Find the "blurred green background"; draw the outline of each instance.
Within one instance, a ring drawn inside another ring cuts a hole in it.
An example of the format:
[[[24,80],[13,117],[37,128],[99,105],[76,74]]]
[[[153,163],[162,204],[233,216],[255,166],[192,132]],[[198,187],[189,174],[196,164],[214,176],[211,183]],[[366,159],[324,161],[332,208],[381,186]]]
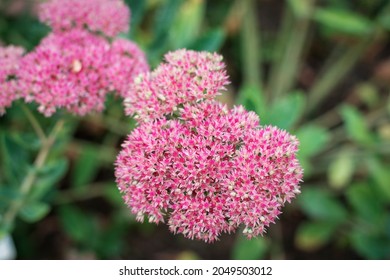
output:
[[[146,52],[152,68],[159,64],[165,52],[181,48],[216,51],[223,55],[232,82],[220,100],[230,105],[241,104],[259,114],[262,124],[272,124],[296,134],[300,141],[299,157],[306,173],[299,197],[284,208],[279,221],[270,227],[266,235],[249,241],[238,234],[221,236],[221,240],[212,244],[188,240],[170,233],[167,226],[137,223],[124,204],[116,187],[113,171],[113,163],[123,140],[134,126],[134,122],[123,115],[121,100],[108,99],[105,114],[89,116],[81,119],[67,116],[66,126],[54,148],[14,226],[12,233],[19,259],[390,259],[390,8],[390,1],[384,0],[211,0],[126,0],[132,11],[131,31],[124,35],[139,44]],[[10,201],[20,198],[17,187],[33,161],[40,144],[19,106],[14,105],[0,120],[0,211],[5,211]],[[0,0],[0,41],[4,44],[18,44],[31,51],[50,30],[36,20],[34,0]],[[48,119],[35,115],[49,132],[59,116]]]

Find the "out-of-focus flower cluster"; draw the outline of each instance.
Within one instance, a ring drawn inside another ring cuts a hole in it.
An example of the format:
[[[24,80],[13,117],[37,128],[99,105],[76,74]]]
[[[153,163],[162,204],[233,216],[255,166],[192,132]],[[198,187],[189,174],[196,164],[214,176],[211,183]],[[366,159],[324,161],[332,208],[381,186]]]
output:
[[[5,108],[10,106],[12,104],[13,100],[17,99],[20,93],[19,90],[19,82],[17,76],[20,66],[20,59],[24,52],[24,48],[12,46],[6,47],[0,47],[0,104],[0,116],[5,112]]]
[[[228,82],[220,55],[201,52],[180,50],[166,55],[166,62],[152,72],[138,77],[132,93],[127,99],[127,112],[139,117],[139,126],[131,133],[123,144],[116,162],[116,176],[118,185],[125,201],[140,222],[147,216],[150,223],[166,222],[173,233],[182,233],[185,237],[211,242],[217,240],[222,233],[231,233],[242,225],[244,234],[249,238],[263,234],[268,226],[275,221],[286,201],[289,202],[299,191],[299,183],[302,178],[302,170],[296,157],[298,146],[297,138],[278,128],[269,126],[262,127],[256,114],[247,111],[241,106],[230,109],[213,99]]]
[[[1,86],[7,86],[7,100],[14,100],[21,96],[28,102],[34,102],[38,104],[38,110],[46,116],[50,116],[59,109],[64,109],[73,114],[82,116],[92,112],[99,112],[103,110],[106,96],[110,92],[123,97],[128,95],[135,76],[149,70],[146,58],[141,49],[133,42],[119,38],[107,40],[107,37],[112,37],[128,30],[130,11],[122,0],[74,0],[68,1],[50,0],[41,4],[38,8],[40,19],[48,24],[53,30],[35,49],[21,58],[18,71],[13,74],[18,82],[18,89],[10,88],[10,84],[0,81]]]
[[[85,28],[93,32],[100,32],[110,37],[114,37],[120,33],[129,31],[130,11],[122,0],[50,0],[43,3],[39,10],[39,19],[51,27],[56,32],[68,31],[75,28],[80,29],[84,29]]]

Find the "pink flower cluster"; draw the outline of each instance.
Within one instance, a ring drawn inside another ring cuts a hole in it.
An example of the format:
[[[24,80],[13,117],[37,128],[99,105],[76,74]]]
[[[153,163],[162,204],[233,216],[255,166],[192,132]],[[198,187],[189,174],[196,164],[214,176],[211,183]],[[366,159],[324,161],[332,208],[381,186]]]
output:
[[[108,52],[110,47],[108,43],[102,38],[93,35],[85,31],[75,29],[69,32],[60,34],[54,33],[45,38],[37,48],[23,58],[23,66],[20,72],[20,78],[23,82],[25,96],[27,101],[35,101],[39,106],[39,110],[47,116],[51,115],[59,108],[64,108],[78,115],[84,115],[91,111],[101,111],[104,107],[105,96],[109,85],[109,81],[104,72],[108,65],[103,54]]]
[[[117,157],[115,173],[118,185],[125,201],[139,221],[143,221],[145,216],[153,223],[167,222],[171,231],[182,234],[188,238],[214,242],[223,233],[230,233],[243,226],[243,234],[250,238],[263,234],[268,226],[275,221],[286,201],[290,201],[299,192],[299,183],[302,178],[302,170],[296,157],[298,146],[297,138],[274,127],[261,127],[257,116],[252,112],[248,112],[242,107],[234,107],[231,111],[217,101],[184,104],[174,119],[159,118],[149,122],[143,122],[130,134],[122,146],[122,150]]]
[[[10,106],[14,100],[18,98],[20,93],[19,88],[18,74],[20,66],[20,60],[24,52],[24,49],[20,47],[10,46],[8,47],[0,47],[0,104],[0,115],[4,114],[5,108]]]
[[[140,121],[146,121],[174,113],[183,104],[205,100],[209,100],[216,97],[228,82],[224,64],[220,55],[214,53],[189,51],[184,49],[168,53],[165,57],[166,62],[157,67],[154,71],[137,77],[130,93],[125,101],[126,111],[127,115],[134,115]]]
[[[130,11],[122,0],[49,0],[49,1],[42,3],[39,10],[39,19],[50,26],[55,32],[67,31],[76,28],[80,29],[85,28],[93,32],[100,32],[110,37],[114,37],[122,32],[127,32],[129,28],[130,15]]]
[[[122,0],[104,0],[92,1],[88,0],[68,1],[51,0],[42,4],[40,8],[41,19],[47,21],[52,25],[54,32],[50,34],[31,52],[22,58],[22,65],[19,76],[23,96],[27,102],[34,102],[39,105],[38,110],[46,116],[50,116],[59,109],[65,109],[73,114],[82,116],[92,112],[101,112],[104,108],[105,98],[108,93],[113,93],[123,97],[129,94],[130,86],[136,76],[149,70],[146,58],[144,54],[135,43],[120,38],[111,40],[90,31],[101,31],[110,36],[125,30],[128,25],[129,10]]]

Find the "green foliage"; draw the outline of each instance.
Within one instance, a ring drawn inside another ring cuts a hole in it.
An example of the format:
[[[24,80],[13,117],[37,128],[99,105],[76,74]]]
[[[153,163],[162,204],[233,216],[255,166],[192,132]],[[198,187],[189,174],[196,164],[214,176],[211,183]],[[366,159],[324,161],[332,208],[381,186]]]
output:
[[[318,8],[314,14],[314,20],[327,27],[335,31],[358,36],[365,36],[372,32],[373,28],[372,24],[369,20],[362,16],[358,14],[351,11],[342,10],[327,8]]]
[[[290,130],[293,126],[299,119],[302,115],[305,107],[305,96],[300,92],[293,92],[280,99],[273,103],[267,111],[267,113],[263,119],[263,124],[267,124],[274,125],[278,127],[283,129]]]
[[[233,248],[232,254],[232,258],[238,260],[256,260],[264,258],[264,257],[268,250],[268,243],[265,239],[261,238],[254,238],[249,240],[245,237],[240,235],[238,239]]]
[[[344,223],[348,216],[347,210],[339,201],[334,198],[330,192],[324,189],[315,187],[307,187],[302,193],[298,199],[300,205],[305,214],[314,220],[323,221],[327,221],[339,224]]]
[[[302,250],[307,251],[314,251],[319,249],[330,241],[332,237],[335,233],[337,228],[337,223],[325,222],[305,222],[307,223],[302,223],[299,227],[295,237],[295,245]]]
[[[335,189],[339,189],[345,187],[351,180],[354,174],[355,168],[356,166],[353,157],[353,152],[346,149],[339,153],[329,165],[328,173],[328,177],[329,185]]]
[[[158,64],[166,52],[181,48],[221,52],[233,82],[228,88],[228,101],[232,100],[259,114],[262,125],[275,125],[296,135],[300,142],[298,158],[304,169],[304,181],[301,185],[301,193],[289,208],[282,209],[281,232],[271,230],[265,236],[248,240],[239,234],[233,243],[227,243],[228,257],[235,259],[261,259],[274,256],[276,250],[291,258],[298,256],[322,257],[330,250],[340,250],[335,254],[325,256],[359,257],[367,259],[390,259],[390,165],[388,136],[379,130],[388,124],[390,109],[388,66],[380,60],[389,55],[387,49],[390,26],[390,6],[386,1],[374,0],[345,1],[331,0],[320,3],[310,0],[266,1],[260,4],[256,1],[250,1],[249,8],[256,20],[246,21],[249,14],[243,10],[241,1],[171,0],[126,0],[132,11],[130,34],[124,34],[145,49],[152,68]],[[33,231],[39,234],[48,223],[58,225],[59,240],[67,239],[65,251],[90,252],[94,258],[134,258],[139,255],[148,258],[164,257],[173,251],[178,250],[177,258],[210,258],[214,245],[201,246],[175,237],[159,240],[168,227],[136,223],[124,203],[115,183],[113,163],[120,144],[134,126],[134,122],[123,115],[122,101],[112,98],[107,103],[107,110],[96,121],[95,116],[86,117],[80,126],[80,119],[67,116],[67,124],[58,136],[43,165],[39,168],[34,167],[37,156],[44,144],[36,134],[16,102],[0,120],[0,236],[13,231],[20,258],[42,258]],[[0,41],[6,44],[20,44],[29,50],[33,49],[50,30],[29,13],[9,14],[0,8]],[[36,104],[28,104],[28,108],[32,111],[45,134],[49,135],[56,121],[64,116],[60,114],[48,119],[36,113]],[[13,224],[2,224],[1,219],[11,206],[21,204]],[[29,173],[35,174],[30,192],[25,193],[20,190],[24,180]],[[281,88],[277,95],[272,95],[273,75],[280,76]],[[264,11],[282,8],[285,12],[269,16]],[[289,246],[279,240],[294,241]],[[297,33],[302,41],[297,45]]]
[[[373,144],[374,139],[371,133],[368,128],[364,118],[357,109],[353,107],[348,105],[344,105],[341,109],[341,113],[342,117],[345,122],[346,129],[349,137],[353,140],[360,144],[365,145],[369,145]]]

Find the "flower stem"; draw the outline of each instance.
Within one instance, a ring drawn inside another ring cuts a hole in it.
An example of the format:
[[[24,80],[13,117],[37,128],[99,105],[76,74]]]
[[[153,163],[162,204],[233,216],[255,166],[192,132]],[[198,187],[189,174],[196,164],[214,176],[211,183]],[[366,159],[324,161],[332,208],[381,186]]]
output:
[[[25,200],[31,189],[36,179],[38,171],[43,167],[50,151],[55,141],[58,134],[61,130],[64,124],[64,120],[59,120],[54,127],[51,133],[42,143],[42,145],[32,168],[30,168],[27,174],[22,183],[19,191],[23,199],[16,200],[12,202],[8,210],[4,215],[1,221],[1,228],[10,229],[12,226],[13,222],[19,211],[23,207]]]
[[[267,95],[270,101],[276,100],[279,97],[291,90],[293,86],[301,64],[303,52],[307,43],[310,27],[311,19],[310,15],[313,11],[315,7],[315,0],[307,1],[308,9],[308,14],[297,16],[288,7],[285,13],[277,47],[277,55],[279,54],[281,58],[275,58],[275,61],[272,70],[269,87],[267,91]]]
[[[345,49],[344,53],[327,68],[323,70],[323,72],[319,77],[317,81],[313,86],[311,90],[308,95],[309,99],[307,103],[308,104],[307,109],[309,113],[313,112],[323,100],[338,84],[352,68],[357,62],[361,57],[361,56],[368,46],[372,44],[373,39],[372,36],[367,36],[359,41],[356,45],[351,48]]]
[[[43,144],[47,139],[47,137],[44,132],[41,126],[36,118],[31,111],[24,103],[20,103],[20,106],[27,117],[33,128]]]
[[[243,1],[244,8],[244,12],[242,30],[242,50],[243,70],[243,74],[244,84],[261,87],[262,85],[261,56],[261,52],[260,33],[259,32],[256,13],[257,13],[256,5],[256,1],[252,0]]]

